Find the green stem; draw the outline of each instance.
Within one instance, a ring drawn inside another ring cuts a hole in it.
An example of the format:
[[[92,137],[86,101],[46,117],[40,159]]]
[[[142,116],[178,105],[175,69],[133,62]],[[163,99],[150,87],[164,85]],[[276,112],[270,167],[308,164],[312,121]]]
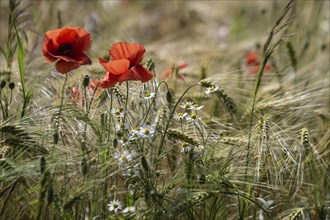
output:
[[[58,120],[60,120],[60,118],[62,110],[64,99],[65,85],[67,81],[68,72],[66,75],[65,73],[65,79],[62,87],[61,96],[61,102],[58,115]]]
[[[257,95],[260,85],[262,76],[263,76],[264,69],[268,60],[269,56],[267,54],[264,58],[261,68],[260,68],[257,76],[257,80],[254,92],[252,104],[251,110],[251,114],[249,124],[249,133],[248,140],[247,153],[246,160],[245,177],[245,181],[247,178],[247,172],[249,164],[250,158],[251,137],[253,120],[254,113],[256,100]]]
[[[2,102],[2,89],[0,89],[0,104],[3,116],[3,119],[5,122],[6,118],[6,117],[4,109]]]
[[[126,96],[125,107],[125,111],[123,121],[124,124],[125,122],[125,121],[127,113],[128,99],[129,94],[128,81],[126,81]]]
[[[61,114],[64,100],[65,85],[67,81],[68,74],[69,73],[65,74],[65,79],[62,87],[61,98],[61,105],[60,103],[59,111],[57,117],[57,124],[55,129],[55,133],[58,135],[60,123]]]

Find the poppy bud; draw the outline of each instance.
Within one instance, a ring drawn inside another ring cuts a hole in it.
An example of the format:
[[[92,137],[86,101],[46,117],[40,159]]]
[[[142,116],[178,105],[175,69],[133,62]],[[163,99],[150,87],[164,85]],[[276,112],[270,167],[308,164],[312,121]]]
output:
[[[88,172],[88,163],[86,158],[84,156],[81,162],[81,169],[83,176],[86,176]]]
[[[0,85],[0,89],[3,89],[6,85],[6,81],[4,80],[2,80]]]
[[[115,138],[113,141],[113,145],[114,149],[116,149],[118,145],[118,140]]]
[[[205,174],[201,174],[199,178],[199,183],[201,184],[205,184],[206,180],[206,178]]]
[[[40,159],[40,172],[43,174],[45,172],[46,166],[46,161],[44,156],[43,155]]]
[[[86,87],[90,84],[89,83],[90,79],[88,75],[85,75],[83,79],[83,86]]]
[[[53,135],[53,140],[55,145],[59,144],[58,143],[59,137],[59,135],[57,131],[55,131]]]
[[[141,158],[141,163],[143,168],[147,173],[149,169],[147,161],[145,157],[143,155]]]
[[[173,95],[171,91],[167,91],[166,95],[166,99],[168,103],[172,103],[173,101]]]
[[[104,129],[106,121],[106,116],[103,112],[100,116],[101,118],[101,125]]]
[[[8,85],[11,90],[13,90],[15,87],[15,83],[14,82],[10,82],[9,85]]]
[[[47,196],[47,204],[50,205],[51,204],[53,200],[53,196],[54,194],[52,185],[50,182],[50,185],[48,189]]]

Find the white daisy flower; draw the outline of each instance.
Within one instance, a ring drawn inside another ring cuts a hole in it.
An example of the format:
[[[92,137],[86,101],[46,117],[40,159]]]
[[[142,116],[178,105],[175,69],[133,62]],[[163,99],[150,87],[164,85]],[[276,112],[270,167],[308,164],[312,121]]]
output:
[[[123,137],[119,139],[118,138],[118,142],[121,146],[125,147],[126,146],[130,143],[130,141],[127,137]]]
[[[112,211],[116,213],[117,213],[119,209],[122,209],[122,206],[120,201],[118,200],[112,200],[108,205],[108,209],[111,213]]]
[[[212,85],[211,87],[208,87],[204,94],[206,95],[204,96],[209,96],[209,94],[213,93],[219,90],[219,87],[217,86]]]
[[[123,108],[115,109],[114,107],[111,111],[111,112],[115,117],[119,118],[123,118],[125,114],[125,112]]]
[[[126,169],[123,175],[127,177],[140,177],[140,169],[138,164],[132,167],[128,167],[130,168]]]
[[[193,106],[194,103],[189,101],[185,102],[183,102],[180,106],[181,108],[188,109],[192,106]]]
[[[136,154],[134,151],[131,152],[127,150],[122,151],[124,152],[117,152],[114,154],[114,158],[119,160],[119,164],[121,165],[131,161],[135,158]]]
[[[122,213],[126,214],[127,213],[131,213],[135,212],[136,208],[135,206],[127,206],[126,208],[122,210]]]
[[[189,108],[187,109],[192,110],[193,110],[197,111],[203,108],[205,106],[200,106],[196,103],[194,104]]]
[[[138,133],[142,136],[140,137],[152,138],[154,136],[155,130],[154,126],[145,124],[146,125],[144,125],[140,127],[140,132]]]
[[[173,117],[174,119],[179,121],[185,118],[188,114],[187,113],[175,112],[174,116]]]
[[[126,122],[124,123],[117,123],[116,125],[116,129],[117,131],[124,130],[125,130],[129,128],[129,124]]]
[[[199,146],[195,146],[194,149],[194,156],[196,160],[198,158],[203,154],[204,150],[204,146],[202,145],[197,145]]]
[[[193,151],[193,147],[191,146],[187,143],[183,143],[182,146],[181,153],[187,153],[191,151],[192,149]]]
[[[195,114],[190,114],[192,115],[187,115],[186,120],[190,122],[194,122],[192,123],[198,122],[201,118],[201,117]]]
[[[155,93],[151,92],[146,92],[145,95],[144,99],[146,100],[151,99],[154,97],[155,97]]]

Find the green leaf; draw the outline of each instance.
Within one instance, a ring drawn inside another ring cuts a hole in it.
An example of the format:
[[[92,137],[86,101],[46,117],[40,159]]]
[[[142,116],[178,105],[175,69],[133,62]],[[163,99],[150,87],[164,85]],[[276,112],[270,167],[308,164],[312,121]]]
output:
[[[18,61],[20,76],[23,92],[24,100],[26,96],[25,76],[24,63],[24,50],[22,42],[18,31],[16,26],[15,24],[15,29],[17,41],[18,47]]]

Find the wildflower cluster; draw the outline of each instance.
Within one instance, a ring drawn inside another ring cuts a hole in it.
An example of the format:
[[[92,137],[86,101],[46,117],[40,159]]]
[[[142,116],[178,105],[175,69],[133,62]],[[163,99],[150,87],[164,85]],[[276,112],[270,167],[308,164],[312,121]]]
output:
[[[173,118],[176,120],[181,121],[184,119],[189,122],[196,123],[200,121],[201,119],[202,118],[198,115],[198,111],[202,109],[205,106],[200,106],[199,104],[189,101],[185,101],[187,102],[183,102],[180,106],[181,108],[185,109],[185,112],[175,112]]]
[[[199,145],[195,146],[188,143],[184,142],[181,147],[181,153],[185,154],[188,153],[193,153],[193,156],[195,160],[202,158],[204,151],[204,147],[203,145]]]

